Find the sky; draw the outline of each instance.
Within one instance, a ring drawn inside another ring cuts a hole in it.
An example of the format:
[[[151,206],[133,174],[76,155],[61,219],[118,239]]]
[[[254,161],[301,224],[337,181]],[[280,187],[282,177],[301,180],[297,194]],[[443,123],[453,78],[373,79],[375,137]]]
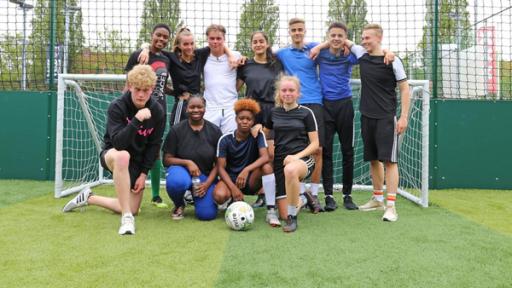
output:
[[[425,0],[391,0],[387,1],[367,0],[368,10],[366,21],[380,23],[385,30],[383,46],[394,51],[402,52],[415,50],[422,36],[423,31],[425,8]],[[140,28],[139,18],[143,8],[143,0],[81,0],[80,4],[83,15],[83,28],[87,39],[98,39],[97,35],[106,29],[122,31],[123,37],[129,38],[134,42],[137,37],[137,33]],[[212,23],[224,24],[228,30],[227,43],[233,48],[238,30],[238,23],[243,0],[235,0],[231,1],[223,0],[189,0],[181,2],[182,19],[195,33],[198,40],[204,39],[203,32],[206,26]],[[283,46],[289,43],[287,35],[287,19],[294,17],[305,18],[307,31],[306,41],[322,41],[325,34],[329,0],[300,1],[276,0],[276,4],[280,7],[280,27],[278,31],[278,42],[274,46]],[[485,23],[480,23],[475,27],[494,26],[497,32],[496,46],[502,58],[509,61],[512,57],[512,8],[496,17],[492,17]],[[17,9],[16,5],[5,0],[0,0],[0,34],[17,32],[22,34],[23,20],[23,14],[21,10]],[[470,20],[471,24],[478,22],[492,14],[511,6],[512,0],[468,0],[469,4],[467,9],[470,14]],[[27,18],[29,23],[34,11],[30,10]],[[35,0],[27,0],[28,3],[34,4]],[[30,32],[30,23],[27,28]]]

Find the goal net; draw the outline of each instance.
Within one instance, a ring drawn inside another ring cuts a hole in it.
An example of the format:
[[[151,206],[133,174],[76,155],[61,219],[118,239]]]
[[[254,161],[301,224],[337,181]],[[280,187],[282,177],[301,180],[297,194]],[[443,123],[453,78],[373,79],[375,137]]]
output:
[[[99,156],[106,124],[106,113],[109,103],[120,95],[125,83],[125,75],[91,74],[60,74],[58,82],[55,188],[55,197],[61,197],[79,191],[83,188],[112,182],[110,173],[103,170],[99,162]],[[411,90],[411,105],[408,130],[400,140],[401,144],[399,158],[400,182],[399,194],[425,207],[428,205],[428,118],[429,104],[428,81],[410,80]],[[352,80],[356,116],[355,121],[355,154],[354,189],[371,189],[371,181],[368,163],[364,162],[362,157],[363,151],[359,122],[359,114],[358,110],[360,86],[359,80]],[[338,142],[334,148],[335,155],[333,155],[335,183],[340,183],[342,174],[341,155]],[[336,189],[341,188],[341,184],[335,184]]]

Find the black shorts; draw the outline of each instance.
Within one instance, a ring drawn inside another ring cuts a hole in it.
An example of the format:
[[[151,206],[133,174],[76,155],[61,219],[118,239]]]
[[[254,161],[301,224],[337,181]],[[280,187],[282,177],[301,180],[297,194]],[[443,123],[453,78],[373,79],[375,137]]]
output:
[[[256,195],[258,191],[255,190],[254,187],[250,187],[249,183],[249,179],[251,178],[252,173],[249,173],[247,178],[245,187],[239,190],[245,195]],[[229,174],[230,177],[233,183],[236,185],[236,180],[238,176],[239,175],[233,175]]]
[[[133,190],[136,181],[142,171],[142,168],[136,163],[130,160],[129,167],[130,182],[130,186]],[[102,167],[106,170],[113,174],[113,173],[108,167],[105,160],[105,155],[108,150],[103,150],[100,154],[100,162]]]
[[[285,178],[284,173],[284,167],[283,162],[285,157],[274,157],[274,172],[276,184],[276,199],[286,198]],[[306,164],[307,168],[307,173],[305,177],[300,180],[304,180],[310,177],[313,171],[315,166],[315,161],[312,155],[301,158]]]
[[[382,162],[398,163],[399,142],[399,138],[396,132],[396,117],[391,117],[380,119],[369,118],[362,115],[361,118],[361,131],[364,147],[364,160],[369,161],[378,160]]]
[[[173,106],[170,117],[170,125],[172,126],[176,124],[177,124],[183,120],[187,119],[187,113],[186,113],[188,101],[186,100],[179,100],[177,97],[176,100]]]
[[[301,104],[301,105],[310,109],[313,111],[317,123],[319,142],[319,147],[323,147],[325,142],[324,119],[323,112],[323,108],[321,104]]]

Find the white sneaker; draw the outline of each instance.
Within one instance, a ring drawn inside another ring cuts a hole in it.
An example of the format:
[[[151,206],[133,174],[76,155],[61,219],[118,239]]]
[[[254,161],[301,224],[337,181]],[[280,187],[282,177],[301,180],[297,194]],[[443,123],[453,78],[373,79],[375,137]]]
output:
[[[131,215],[121,216],[121,225],[118,233],[121,235],[131,235],[135,234],[135,220],[133,216]]]
[[[380,210],[384,211],[385,210],[385,206],[383,201],[377,201],[372,195],[372,198],[365,204],[361,206],[359,206],[359,210],[362,211],[369,211]]]
[[[382,218],[383,221],[394,222],[398,220],[398,214],[397,214],[395,206],[388,206]]]
[[[86,206],[88,203],[88,199],[92,193],[91,189],[88,187],[86,187],[77,194],[79,195],[76,196],[65,205],[62,210],[64,212],[69,212],[77,208]]]
[[[281,223],[278,218],[275,211],[269,210],[268,209],[266,216],[266,221],[269,225],[273,227],[277,227],[281,226]]]

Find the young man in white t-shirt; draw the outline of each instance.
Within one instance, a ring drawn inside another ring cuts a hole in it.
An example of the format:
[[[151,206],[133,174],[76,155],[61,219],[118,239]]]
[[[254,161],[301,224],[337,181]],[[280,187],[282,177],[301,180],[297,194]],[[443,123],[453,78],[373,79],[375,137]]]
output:
[[[223,25],[211,24],[206,31],[206,35],[211,52],[204,68],[204,82],[205,86],[204,97],[206,101],[206,112],[203,118],[218,126],[221,130],[223,134],[234,131],[237,126],[235,119],[234,104],[238,97],[236,86],[237,75],[236,70],[230,67],[229,60],[224,48],[225,35],[226,31]],[[235,57],[240,58],[240,53],[236,51],[232,51]]]

